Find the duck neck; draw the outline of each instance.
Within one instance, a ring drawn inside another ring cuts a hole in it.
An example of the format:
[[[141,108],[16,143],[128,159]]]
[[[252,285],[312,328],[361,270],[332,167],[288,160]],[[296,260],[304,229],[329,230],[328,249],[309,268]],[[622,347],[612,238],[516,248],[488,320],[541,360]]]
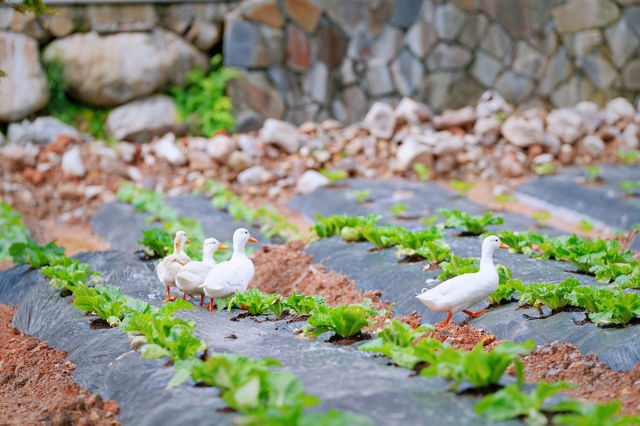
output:
[[[213,259],[214,251],[210,249],[206,249],[204,250],[203,251],[203,262],[206,266],[207,265],[215,264],[215,260]]]
[[[179,241],[175,241],[174,244],[174,254],[180,254],[182,253],[184,248],[181,242]]]
[[[245,257],[246,257],[245,248],[245,244],[244,242],[240,242],[237,244],[234,243],[234,249],[232,258]]]
[[[487,250],[483,250],[480,262],[480,272],[491,270],[495,270],[495,267],[493,261],[493,251]]]

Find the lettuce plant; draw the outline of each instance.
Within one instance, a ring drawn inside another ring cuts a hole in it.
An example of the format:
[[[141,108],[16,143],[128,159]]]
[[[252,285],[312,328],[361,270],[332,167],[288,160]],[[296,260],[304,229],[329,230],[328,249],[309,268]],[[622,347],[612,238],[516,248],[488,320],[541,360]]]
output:
[[[57,261],[61,261],[64,257],[64,248],[56,246],[55,241],[48,242],[45,246],[41,246],[28,236],[25,242],[17,242],[12,244],[9,249],[9,253],[12,257],[14,263],[20,265],[25,264],[29,264],[35,269],[52,264]]]
[[[434,329],[429,325],[423,325],[414,330],[407,324],[392,319],[387,321],[383,330],[379,331],[376,338],[360,346],[360,350],[364,351],[381,353],[392,359],[400,366],[405,368],[412,369],[421,359],[411,353],[410,347],[412,343],[429,331]]]
[[[3,201],[0,201],[0,234],[3,238],[0,238],[0,261],[11,258],[9,251],[10,246],[14,243],[20,242],[25,243],[29,235],[29,231],[23,224],[20,215],[8,204]]]
[[[493,217],[492,212],[487,212],[482,216],[470,216],[468,213],[457,210],[444,209],[440,209],[437,211],[446,218],[445,227],[448,228],[456,228],[464,230],[467,233],[474,235],[479,235],[485,232],[485,227],[491,225],[498,225],[503,223],[504,219],[500,217]]]
[[[287,297],[284,302],[286,309],[293,311],[298,315],[308,315],[315,311],[318,306],[320,310],[325,307],[326,303],[323,297],[318,295],[311,296],[307,296],[297,293],[294,289],[292,296]]]
[[[258,289],[249,289],[242,293],[236,294],[230,301],[228,309],[231,310],[232,307],[238,307],[245,306],[248,311],[251,315],[259,315],[271,309],[271,306],[279,295],[275,294],[265,294]]]
[[[309,325],[305,331],[305,333],[313,336],[317,336],[325,332],[332,331],[342,337],[348,337],[357,334],[361,329],[370,325],[369,320],[370,317],[381,312],[370,307],[371,303],[371,299],[366,299],[362,305],[356,304],[345,305],[334,307],[326,305],[317,305],[308,321]]]

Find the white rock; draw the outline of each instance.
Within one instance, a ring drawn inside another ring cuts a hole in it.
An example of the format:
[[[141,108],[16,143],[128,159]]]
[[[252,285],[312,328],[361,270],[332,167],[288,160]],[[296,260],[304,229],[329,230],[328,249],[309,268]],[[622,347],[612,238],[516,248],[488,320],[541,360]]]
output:
[[[137,146],[135,144],[131,143],[124,142],[120,142],[118,145],[120,157],[122,158],[122,160],[128,163],[132,163],[134,161],[137,150]]]
[[[296,187],[296,192],[303,194],[308,194],[320,187],[328,185],[330,181],[327,177],[320,173],[314,170],[306,170],[298,180]]]
[[[619,120],[630,121],[632,120],[635,114],[635,110],[633,106],[627,99],[619,97],[608,102],[605,108],[606,120],[608,124],[616,124]]]
[[[0,31],[0,68],[6,75],[0,79],[0,121],[10,122],[19,120],[45,107],[49,99],[49,91],[47,81],[39,59],[39,50],[38,43],[33,39],[23,34]],[[0,13],[8,9],[3,7]]]
[[[473,123],[477,117],[476,111],[472,106],[468,106],[455,110],[445,110],[441,115],[434,118],[434,123],[436,128],[441,129],[459,126],[465,126]]]
[[[536,143],[542,143],[544,138],[544,125],[541,119],[537,118],[529,118],[529,119],[517,114],[515,114],[508,117],[502,125],[501,130],[503,135],[507,141],[514,145],[521,147],[527,147]]]
[[[638,149],[640,145],[639,139],[640,137],[640,129],[638,125],[632,122],[632,123],[627,124],[620,138],[623,143],[628,149],[633,150]]]
[[[479,143],[486,146],[490,146],[494,144],[497,140],[500,134],[501,124],[495,116],[494,114],[493,116],[479,117],[476,121],[474,125],[474,133]]]
[[[133,166],[129,166],[127,169],[127,173],[130,178],[134,181],[138,182],[143,180],[144,177],[142,173],[138,168]]]
[[[546,119],[547,125],[547,132],[560,138],[565,143],[573,144],[581,137],[584,135],[586,128],[580,113],[572,108],[560,108],[554,110],[549,113]]]
[[[382,102],[375,102],[370,109],[363,120],[363,124],[373,136],[384,139],[390,139],[393,135],[395,127],[396,121],[393,110],[390,105]]]
[[[245,134],[240,134],[238,137],[237,142],[240,149],[245,153],[251,156],[258,157],[262,156],[264,153],[264,149],[259,145],[261,145],[260,141],[256,138],[252,136]]]
[[[543,141],[543,146],[545,150],[555,156],[559,153],[562,145],[562,143],[557,136],[545,133]]]
[[[228,157],[227,164],[230,169],[237,172],[242,171],[248,168],[254,164],[253,157],[242,151],[235,151]]]
[[[259,134],[262,141],[268,144],[273,145],[290,154],[296,153],[304,140],[304,136],[298,132],[298,129],[294,125],[278,120],[269,117],[265,122]]]
[[[432,150],[432,154],[436,155],[455,154],[463,150],[465,146],[465,142],[463,138],[459,136],[453,134],[447,131],[440,131],[435,134],[435,138],[436,142]]]
[[[30,143],[25,144],[26,145],[10,144],[0,146],[0,162],[2,170],[9,172],[13,172],[22,170],[27,166],[36,167],[36,159],[39,153],[39,149],[34,145]]]
[[[478,117],[490,117],[495,115],[500,112],[510,115],[513,110],[512,106],[505,101],[495,90],[488,90],[483,93],[478,101],[476,108],[476,113]]]
[[[73,176],[78,177],[84,177],[86,172],[81,158],[80,149],[76,146],[67,151],[62,155],[61,165],[61,169],[64,174]]]
[[[172,133],[167,133],[155,143],[154,147],[154,151],[157,156],[166,160],[170,163],[174,165],[184,165],[187,163],[187,159],[180,149],[176,146],[175,141],[175,135]]]
[[[582,139],[581,145],[583,150],[589,154],[593,158],[598,158],[604,153],[605,149],[605,144],[599,136],[595,135],[588,135]]]
[[[552,162],[554,158],[552,154],[548,153],[543,153],[533,158],[532,162],[534,165],[548,163]]]
[[[74,128],[53,117],[39,117],[34,121],[24,120],[19,123],[10,123],[8,131],[8,139],[9,143],[24,144],[28,142],[45,145],[54,142],[59,136],[64,135],[68,136],[76,140],[80,140],[82,135]]]
[[[236,148],[236,144],[232,138],[228,136],[223,134],[219,134],[210,139],[206,145],[206,151],[210,158],[218,162],[219,163],[223,163],[227,161],[230,155],[234,152]]]
[[[425,104],[416,101],[408,97],[404,97],[395,109],[393,113],[397,122],[404,122],[412,125],[416,125],[429,120],[432,118],[433,114],[430,108]]]
[[[427,167],[431,167],[433,160],[433,156],[431,152],[430,147],[423,143],[419,142],[415,136],[411,135],[404,139],[396,153],[396,161],[398,169],[403,171],[407,171],[411,169],[417,162],[425,164]]]
[[[169,132],[181,134],[184,127],[179,123],[177,110],[172,99],[163,95],[156,95],[133,101],[112,110],[109,114],[105,123],[105,131],[111,136],[118,140],[126,140],[134,142],[150,142],[154,136],[161,136]]]
[[[91,199],[95,197],[104,191],[104,187],[103,187],[99,185],[90,185],[85,188],[85,196],[87,199]]]
[[[245,170],[238,174],[237,179],[238,182],[243,185],[259,185],[267,182],[273,179],[273,174],[265,169],[259,165],[255,165]]]

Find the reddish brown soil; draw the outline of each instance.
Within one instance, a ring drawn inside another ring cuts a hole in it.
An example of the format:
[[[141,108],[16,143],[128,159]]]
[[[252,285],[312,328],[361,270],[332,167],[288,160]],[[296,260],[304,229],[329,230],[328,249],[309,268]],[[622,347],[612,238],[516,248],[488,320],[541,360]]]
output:
[[[493,348],[501,342],[493,335],[484,330],[475,328],[468,324],[456,325],[451,322],[444,327],[438,324],[435,325],[435,331],[426,336],[434,338],[442,342],[449,343],[455,349],[461,349],[469,351],[473,349],[478,343],[482,343],[485,348],[489,350]]]
[[[598,362],[593,354],[584,356],[574,344],[556,342],[541,346],[527,356],[522,358],[525,365],[525,380],[532,382],[542,381],[549,382],[565,381],[573,384],[577,387],[564,392],[569,395],[590,402],[605,402],[615,399],[620,400],[623,404],[621,414],[640,414],[640,363],[631,371],[612,371],[604,362]]]
[[[59,425],[119,425],[117,418],[119,411],[117,403],[111,400],[104,402],[101,397],[74,383],[69,373],[76,367],[72,361],[65,361],[66,352],[55,350],[42,341],[21,332],[9,325],[17,308],[0,304],[0,424],[30,424],[41,423]]]
[[[306,295],[319,295],[325,298],[327,304],[334,306],[355,303],[361,303],[366,298],[370,298],[377,309],[390,311],[388,303],[381,301],[382,291],[372,291],[364,293],[356,289],[354,281],[350,280],[343,275],[332,272],[326,272],[324,266],[317,264],[312,264],[313,256],[303,251],[304,245],[303,241],[295,241],[282,245],[266,245],[254,253],[253,258],[255,273],[249,287],[257,288],[266,293],[278,293],[288,297],[294,291]]]

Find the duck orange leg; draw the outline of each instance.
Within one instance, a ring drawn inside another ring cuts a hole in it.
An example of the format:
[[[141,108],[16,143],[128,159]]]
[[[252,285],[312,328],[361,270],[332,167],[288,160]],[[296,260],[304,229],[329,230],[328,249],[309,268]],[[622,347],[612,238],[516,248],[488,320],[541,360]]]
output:
[[[466,319],[472,318],[476,318],[483,314],[484,313],[488,312],[488,309],[481,309],[475,312],[472,312],[468,310],[462,310],[462,312],[463,312],[469,316],[470,317]]]
[[[175,301],[177,298],[177,296],[171,296],[170,293],[170,286],[168,285],[166,286],[167,294],[167,298],[161,302],[163,303],[163,304],[171,301]]]
[[[213,299],[211,296],[209,304],[209,311],[212,312],[214,311],[213,303]]]
[[[448,312],[448,315],[445,321],[442,322],[435,325],[442,327],[446,327],[446,326],[450,320],[453,315],[453,313],[452,312]]]
[[[184,293],[183,296],[183,300],[189,300],[193,298],[192,296],[186,293]]]
[[[201,294],[201,300],[199,306],[203,306],[204,300],[204,294]]]

